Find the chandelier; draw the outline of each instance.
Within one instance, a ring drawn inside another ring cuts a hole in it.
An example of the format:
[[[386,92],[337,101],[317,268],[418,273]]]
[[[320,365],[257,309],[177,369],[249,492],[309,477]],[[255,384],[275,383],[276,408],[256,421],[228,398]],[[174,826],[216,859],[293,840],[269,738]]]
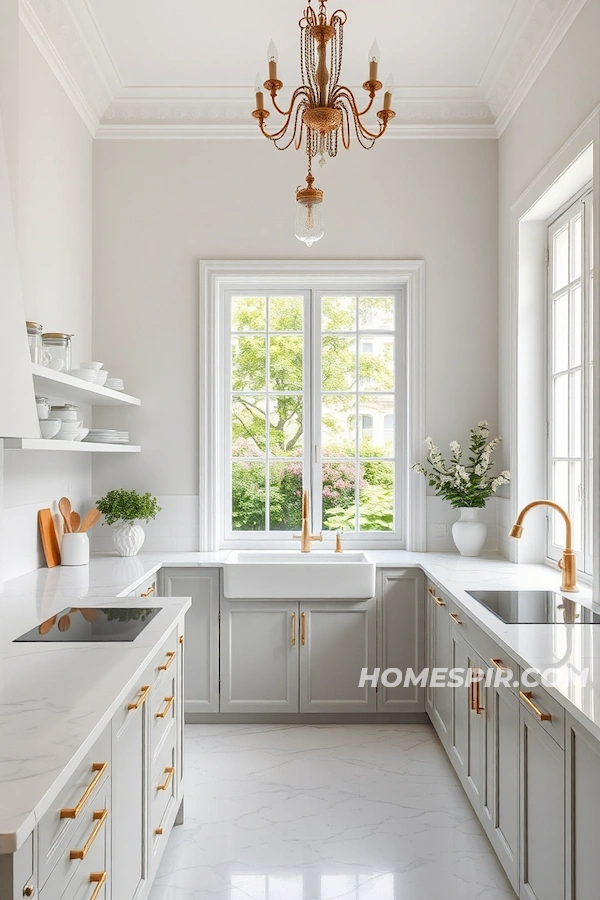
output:
[[[361,111],[351,89],[340,83],[343,52],[343,31],[348,17],[343,10],[336,10],[328,20],[326,9],[327,0],[319,0],[318,14],[309,1],[300,22],[300,67],[302,84],[293,91],[289,107],[283,110],[278,103],[277,96],[284,84],[277,76],[278,53],[272,40],[268,49],[269,78],[262,84],[258,74],[255,83],[256,107],[252,114],[257,121],[261,132],[281,150],[305,147],[308,159],[307,187],[298,187],[296,194],[297,208],[295,228],[296,236],[308,246],[323,237],[324,231],[322,211],[323,191],[313,185],[312,160],[320,155],[320,166],[325,165],[325,156],[336,157],[340,144],[347,150],[350,146],[352,131],[363,148],[370,149],[385,132],[389,121],[396,115],[391,107],[394,84],[391,75],[386,84],[383,106],[377,113],[378,125],[367,127],[363,119],[372,109],[377,93],[384,86],[378,79],[379,50],[375,41],[369,52],[369,76],[362,86],[370,98]],[[265,108],[263,87],[270,95],[274,111],[284,118],[281,127],[272,132],[267,131],[266,122],[271,112]]]

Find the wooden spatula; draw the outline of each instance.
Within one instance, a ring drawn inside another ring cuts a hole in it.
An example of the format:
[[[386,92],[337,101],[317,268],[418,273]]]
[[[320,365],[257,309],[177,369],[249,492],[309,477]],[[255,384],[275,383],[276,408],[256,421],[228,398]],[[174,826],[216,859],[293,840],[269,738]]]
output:
[[[63,517],[65,530],[67,533],[71,533],[72,529],[71,530],[70,518],[72,510],[71,503],[68,498],[64,497],[59,501],[58,507]]]
[[[49,568],[60,565],[61,559],[54,521],[52,514],[50,509],[41,509],[38,513],[38,521],[46,562]]]
[[[73,511],[70,516],[70,524],[72,533],[78,532],[80,527],[81,521],[81,517],[77,512]]]
[[[85,516],[82,524],[80,528],[80,532],[86,532],[98,522],[102,514],[96,508],[88,510]]]
[[[57,620],[55,615],[41,624],[38,629],[40,635],[44,635],[48,633],[52,628]]]

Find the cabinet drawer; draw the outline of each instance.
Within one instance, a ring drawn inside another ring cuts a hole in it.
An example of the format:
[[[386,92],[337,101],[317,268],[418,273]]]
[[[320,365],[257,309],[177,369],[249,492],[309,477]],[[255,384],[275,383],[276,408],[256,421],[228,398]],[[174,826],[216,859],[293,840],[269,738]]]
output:
[[[111,757],[110,726],[108,726],[94,745],[88,752],[69,781],[61,791],[41,820],[38,827],[38,840],[39,884],[43,885],[58,862],[62,857],[66,847],[70,847],[75,836],[79,831],[81,822],[98,803],[98,795],[109,774]]]
[[[522,706],[532,714],[542,727],[556,742],[563,750],[565,745],[565,711],[558,701],[549,695],[547,691],[538,685],[531,687],[521,685],[519,695]],[[532,681],[532,675],[528,679]]]
[[[110,791],[108,782],[105,778],[103,787],[96,795],[92,804],[86,811],[59,858],[40,894],[41,900],[55,900],[59,898],[75,897],[90,900],[95,888],[90,882],[90,873],[102,874],[107,871],[110,824]],[[97,898],[103,897],[104,882],[99,890]]]
[[[176,804],[179,782],[182,775],[177,769],[176,741],[171,741],[161,755],[158,764],[153,768],[150,803],[150,824],[151,854],[153,862],[151,868],[154,868],[154,860],[158,860],[169,835],[168,821]]]
[[[177,630],[174,630],[168,637],[157,654],[152,665],[152,674],[153,683],[164,677],[166,672],[176,671],[177,667],[177,655],[179,647],[179,643]]]
[[[178,696],[178,674],[176,666],[165,672],[165,677],[159,680],[152,691],[150,709],[151,723],[150,721],[152,758],[154,760],[161,750],[167,735],[175,730],[179,707]]]

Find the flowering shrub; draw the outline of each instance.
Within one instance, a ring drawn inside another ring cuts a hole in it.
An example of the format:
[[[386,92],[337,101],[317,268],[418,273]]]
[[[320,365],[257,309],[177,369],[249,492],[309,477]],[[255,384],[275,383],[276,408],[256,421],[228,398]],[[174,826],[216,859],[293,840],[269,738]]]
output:
[[[510,482],[510,472],[505,470],[495,477],[490,471],[494,464],[491,460],[491,455],[501,442],[500,436],[489,440],[489,424],[483,421],[470,431],[469,454],[468,462],[463,462],[463,451],[460,444],[456,441],[449,443],[453,458],[447,463],[431,437],[427,437],[428,457],[427,467],[421,464],[412,465],[414,470],[428,478],[429,485],[435,489],[436,495],[448,500],[454,508],[484,508],[488,499],[502,485]]]

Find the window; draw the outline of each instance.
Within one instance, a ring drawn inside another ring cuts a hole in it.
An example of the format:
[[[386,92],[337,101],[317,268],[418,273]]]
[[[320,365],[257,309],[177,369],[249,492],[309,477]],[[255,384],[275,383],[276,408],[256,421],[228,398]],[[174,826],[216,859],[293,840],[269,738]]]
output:
[[[402,391],[406,392],[401,292],[340,292],[311,290],[226,291],[224,297],[224,354],[225,382],[223,420],[225,541],[288,539],[301,527],[301,499],[303,487],[312,489],[312,528],[332,533],[340,529],[356,539],[362,536],[400,540],[401,522],[397,507],[401,476],[399,448],[404,436],[395,434],[396,406],[404,406]]]
[[[573,522],[573,543],[578,555],[578,569],[591,575],[593,554],[592,538],[593,518],[592,465],[593,384],[592,287],[593,283],[592,222],[592,193],[590,189],[548,226],[548,297],[548,430],[548,495],[568,510]],[[553,512],[549,519],[547,552],[550,558],[558,560],[564,547],[565,529],[563,518]]]

